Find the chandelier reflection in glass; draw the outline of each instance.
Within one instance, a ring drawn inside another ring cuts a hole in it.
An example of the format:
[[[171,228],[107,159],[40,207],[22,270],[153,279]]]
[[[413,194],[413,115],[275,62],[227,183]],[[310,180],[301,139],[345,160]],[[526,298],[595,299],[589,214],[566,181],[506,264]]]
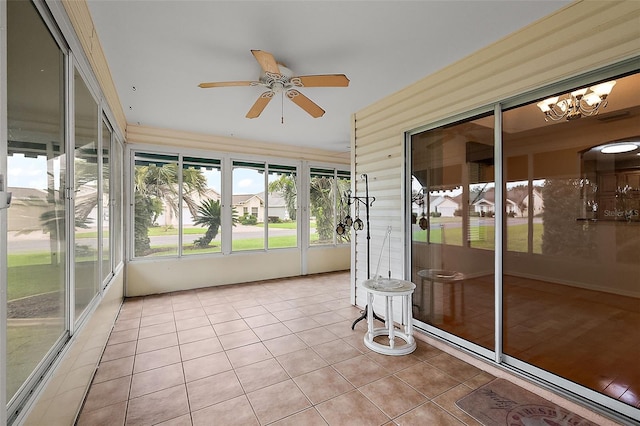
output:
[[[578,89],[568,94],[549,98],[538,103],[537,105],[545,115],[545,121],[558,121],[563,119],[570,120],[578,119],[584,116],[590,116],[598,114],[601,108],[605,108],[608,102],[607,98],[617,81],[610,81],[595,85],[591,87]]]

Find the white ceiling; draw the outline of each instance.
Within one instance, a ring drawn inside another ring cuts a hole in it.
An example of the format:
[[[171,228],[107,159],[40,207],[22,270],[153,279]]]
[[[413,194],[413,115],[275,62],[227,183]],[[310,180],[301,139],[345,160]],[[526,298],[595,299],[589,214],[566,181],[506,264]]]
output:
[[[128,121],[133,124],[325,149],[342,152],[349,151],[351,114],[384,97],[563,7],[568,1],[226,1],[148,1],[88,0],[90,10]],[[251,49],[267,50],[297,75],[345,73],[351,82],[348,88],[304,88],[299,90],[327,111],[323,117],[314,119],[287,99],[274,99],[258,119],[248,119],[244,116],[264,89],[259,87],[197,88],[200,82],[259,79],[260,67],[251,53]]]

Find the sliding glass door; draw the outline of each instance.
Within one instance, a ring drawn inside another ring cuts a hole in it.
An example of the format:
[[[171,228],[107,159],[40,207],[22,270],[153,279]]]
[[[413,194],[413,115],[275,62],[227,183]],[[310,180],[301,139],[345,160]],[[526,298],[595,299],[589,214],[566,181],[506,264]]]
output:
[[[449,125],[417,133],[411,137],[411,279],[417,286],[414,298],[414,318],[424,324],[432,326],[490,350],[494,347],[494,246],[495,224],[494,143],[494,119],[491,113]]]
[[[606,107],[597,115],[571,119],[547,120],[535,102],[503,112],[503,140],[506,198],[504,268],[504,317],[503,322],[504,354],[635,407],[640,403],[640,368],[637,361],[640,342],[640,116],[640,73],[616,79]],[[559,104],[570,95],[568,91],[559,94]],[[594,87],[597,81],[585,87]]]
[[[27,380],[37,368],[52,359],[54,349],[61,345],[61,341],[67,333],[66,312],[66,279],[68,266],[67,245],[67,219],[69,215],[65,195],[68,155],[65,149],[65,70],[66,56],[31,2],[6,2],[8,19],[7,38],[7,58],[8,170],[7,185],[14,198],[7,212],[8,221],[7,252],[7,333],[6,384],[8,401],[17,396],[21,388],[26,389]]]
[[[411,134],[409,141],[411,192],[407,204],[411,209],[410,279],[417,285],[414,301],[414,317],[419,327],[497,362],[503,363],[628,415],[636,417],[640,406],[640,365],[637,360],[640,343],[640,147],[640,74],[637,70],[617,77],[591,80],[546,94],[552,98],[529,100],[505,106],[497,120],[491,115],[479,116]],[[493,123],[501,125],[497,139]],[[502,158],[494,160],[494,153],[502,153]]]

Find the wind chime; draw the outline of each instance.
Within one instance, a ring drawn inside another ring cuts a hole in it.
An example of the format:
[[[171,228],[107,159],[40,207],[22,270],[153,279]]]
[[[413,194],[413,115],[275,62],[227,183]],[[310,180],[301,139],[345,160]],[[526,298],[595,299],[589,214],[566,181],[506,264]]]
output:
[[[426,213],[427,204],[429,201],[429,196],[425,194],[425,189],[421,188],[419,192],[415,194],[412,198],[412,202],[413,202],[421,206],[422,212],[420,218],[418,222],[419,227],[423,230],[427,229],[429,225],[428,220]]]
[[[370,260],[370,208],[375,201],[375,197],[370,197],[369,192],[368,177],[366,173],[361,175],[365,182],[365,197],[360,197],[353,195],[350,189],[344,193],[340,200],[340,212],[343,212],[342,206],[347,205],[348,211],[347,215],[339,220],[336,230],[337,235],[344,235],[348,232],[349,228],[353,228],[355,232],[364,229],[365,224],[360,217],[360,205],[364,205],[365,210],[367,249],[367,279],[371,279]],[[355,320],[351,328],[354,329],[356,324],[367,317],[367,307],[365,306],[361,316]],[[353,204],[355,208],[355,220],[350,216],[351,208]],[[374,313],[374,318],[384,322],[384,320],[378,316]]]

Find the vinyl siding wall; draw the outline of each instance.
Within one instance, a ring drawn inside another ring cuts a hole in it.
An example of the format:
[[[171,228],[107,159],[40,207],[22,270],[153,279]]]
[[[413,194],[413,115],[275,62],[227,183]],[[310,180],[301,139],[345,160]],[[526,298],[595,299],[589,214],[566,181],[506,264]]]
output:
[[[391,225],[391,269],[393,277],[404,278],[409,275],[405,269],[405,246],[411,241],[405,241],[404,230],[405,203],[404,194],[405,132],[484,107],[491,109],[495,103],[626,60],[640,57],[640,1],[610,2],[580,1],[571,4],[483,49],[356,113],[353,118],[352,161],[354,179],[366,173],[369,177],[370,195],[376,198],[371,210],[371,275],[374,275],[387,227]],[[360,283],[367,278],[366,235],[361,231],[356,238],[355,251],[356,264],[352,275],[357,285],[356,303],[362,307],[366,302],[364,291],[359,289]],[[387,275],[389,260],[388,250],[385,246],[380,269],[382,275]],[[362,179],[356,182],[357,196],[364,196],[365,187]],[[407,58],[408,67],[412,58]]]

